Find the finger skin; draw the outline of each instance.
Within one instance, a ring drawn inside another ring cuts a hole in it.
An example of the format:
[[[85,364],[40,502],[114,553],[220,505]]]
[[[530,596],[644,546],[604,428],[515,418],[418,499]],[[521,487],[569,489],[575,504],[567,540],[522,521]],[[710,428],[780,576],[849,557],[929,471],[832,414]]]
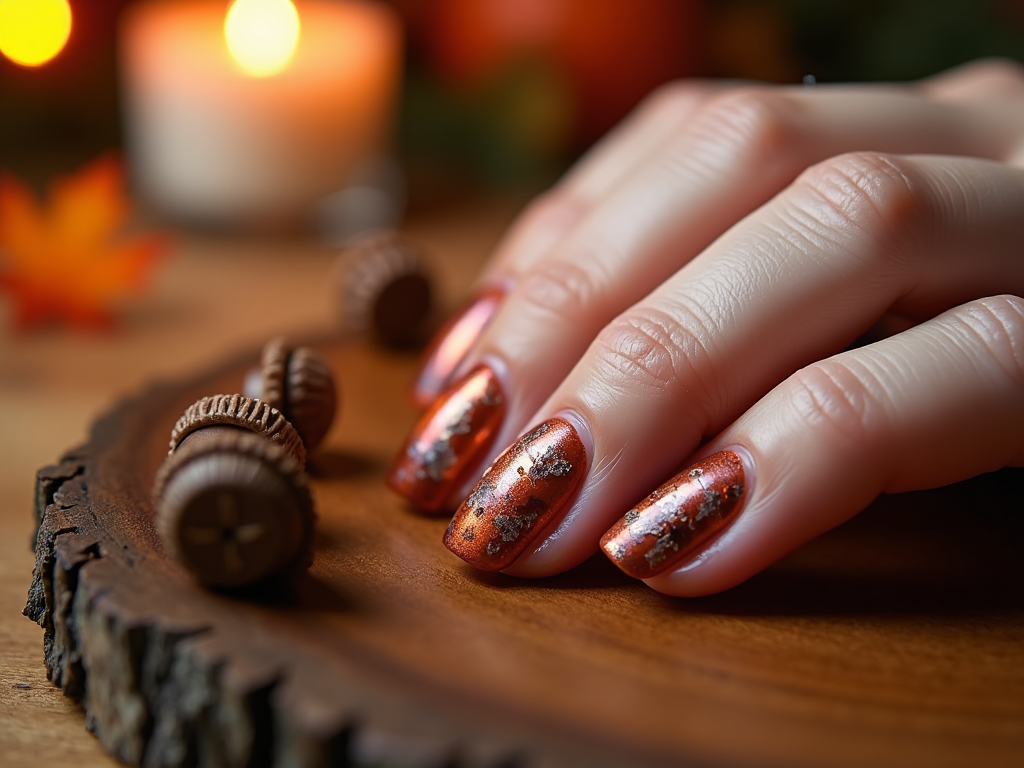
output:
[[[584,358],[532,419],[539,421],[556,412],[571,411],[589,428],[593,452],[591,473],[575,505],[508,571],[516,575],[539,576],[566,570],[586,558],[609,525],[633,503],[665,480],[706,435],[715,435],[793,371],[844,347],[888,311],[931,316],[971,299],[1009,289],[1024,296],[1024,266],[1018,247],[1024,228],[1018,211],[1024,209],[1024,172],[984,161],[942,157],[903,157],[860,153],[830,160],[808,171],[783,195],[738,226],[649,297],[623,314],[599,334]]]
[[[672,140],[683,131],[688,120],[713,97],[746,86],[720,81],[687,80],[663,85],[646,98],[630,116],[593,147],[552,190],[538,197],[514,223],[485,270],[481,282],[488,285],[503,282],[513,275],[521,274],[551,252],[587,214],[613,193],[617,187],[639,168],[658,164],[670,150]],[[1020,96],[1024,88],[1024,67],[1012,60],[994,58],[979,60],[921,81],[915,89],[927,97],[951,103],[989,101]],[[907,151],[928,151],[928,147],[918,146]],[[868,149],[868,144],[845,149]],[[810,129],[809,134],[820,132],[818,127]],[[980,156],[993,156],[982,149]],[[823,91],[816,88],[815,97]],[[976,154],[970,150],[961,154]]]
[[[644,581],[659,592],[682,596],[711,594],[738,584],[812,538],[852,517],[879,494],[934,488],[1006,466],[1024,464],[1024,298],[1007,295],[976,300],[892,338],[821,361],[797,372],[768,394],[700,453],[708,455],[726,446],[744,446],[755,466],[757,481],[734,525],[702,553],[679,567]],[[964,525],[984,510],[964,510]]]
[[[662,86],[649,95],[630,116],[589,151],[583,161],[572,168],[558,186],[560,190],[574,198],[595,201],[602,199],[639,166],[657,157],[669,141],[684,128],[689,118],[714,95],[726,89],[725,83],[696,80],[687,80]]]
[[[853,148],[874,147],[896,152],[912,150],[996,157],[1012,148],[1011,136],[1024,122],[992,115],[972,116],[958,105],[940,104],[899,89],[836,88],[811,94],[799,89],[763,90],[747,88],[716,95],[695,112],[657,159],[624,179],[615,190],[579,220],[543,259],[517,278],[500,311],[462,365],[463,371],[494,356],[509,367],[509,410],[494,447],[508,444],[529,425],[544,401],[578,361],[603,326],[659,286],[737,222],[787,187],[808,165]]]
[[[514,223],[482,275],[481,282],[485,284],[508,282],[523,273],[550,253],[582,218],[612,192],[622,180],[662,151],[666,143],[681,130],[689,116],[712,95],[725,87],[720,83],[692,80],[663,86],[647,97],[628,118],[594,146],[565,176],[554,189],[537,198]]]
[[[994,99],[1019,98],[1024,94],[1024,67],[1018,62],[1009,59],[995,58],[988,58],[969,63],[924,80],[919,85],[920,91],[935,98],[948,101],[967,102],[985,101]]]

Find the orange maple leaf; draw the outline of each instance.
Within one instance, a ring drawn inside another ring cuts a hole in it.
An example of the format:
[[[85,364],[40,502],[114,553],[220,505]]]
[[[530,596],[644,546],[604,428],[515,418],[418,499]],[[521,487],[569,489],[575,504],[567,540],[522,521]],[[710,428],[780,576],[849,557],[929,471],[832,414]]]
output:
[[[119,236],[131,209],[125,193],[121,165],[117,158],[108,154],[87,165],[70,177],[56,179],[50,186],[48,206],[42,207],[25,185],[8,174],[0,173],[0,291],[7,291],[14,299],[14,323],[21,330],[49,321],[64,322],[76,326],[96,329],[110,327],[114,321],[114,303],[144,287],[158,258],[166,251],[167,239],[160,235]]]

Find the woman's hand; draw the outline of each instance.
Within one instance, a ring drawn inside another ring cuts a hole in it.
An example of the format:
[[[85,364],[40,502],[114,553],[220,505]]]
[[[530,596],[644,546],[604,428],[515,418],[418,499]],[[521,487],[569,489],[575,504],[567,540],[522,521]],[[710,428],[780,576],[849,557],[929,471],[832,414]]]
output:
[[[422,401],[438,394],[393,466],[390,484],[419,506],[436,510],[467,495],[445,537],[450,550],[479,567],[524,576],[547,576],[573,567],[593,554],[605,533],[603,549],[622,569],[668,595],[701,595],[731,587],[865,507],[877,494],[935,487],[1008,465],[1024,465],[1024,132],[1024,73],[1009,64],[985,61],[912,86],[732,87],[693,82],[663,88],[520,218],[483,277],[481,299],[455,320],[426,363],[416,391]],[[879,341],[843,352],[872,328]],[[508,447],[478,483],[479,471]]]

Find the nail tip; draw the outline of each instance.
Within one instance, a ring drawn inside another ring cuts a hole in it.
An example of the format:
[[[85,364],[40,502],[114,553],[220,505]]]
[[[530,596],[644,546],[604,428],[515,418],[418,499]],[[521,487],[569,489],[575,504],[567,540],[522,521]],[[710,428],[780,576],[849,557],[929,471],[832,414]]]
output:
[[[508,566],[508,563],[496,563],[484,560],[476,556],[475,553],[469,552],[456,541],[454,535],[448,530],[443,539],[443,543],[446,549],[461,560],[475,569],[480,571],[489,572],[497,572]]]
[[[418,420],[406,442],[394,460],[386,480],[388,485],[419,509],[432,513],[445,509],[454,492],[465,482],[467,476],[490,447],[504,418],[505,400],[500,381],[488,365],[479,365],[446,390]]]
[[[420,390],[414,390],[409,395],[410,402],[417,408],[424,410],[430,407],[439,395],[439,392],[427,392]]]
[[[431,516],[440,512],[443,508],[443,504],[438,504],[432,503],[415,492],[388,477],[385,481],[386,486],[393,492],[409,504],[412,510],[422,515]]]

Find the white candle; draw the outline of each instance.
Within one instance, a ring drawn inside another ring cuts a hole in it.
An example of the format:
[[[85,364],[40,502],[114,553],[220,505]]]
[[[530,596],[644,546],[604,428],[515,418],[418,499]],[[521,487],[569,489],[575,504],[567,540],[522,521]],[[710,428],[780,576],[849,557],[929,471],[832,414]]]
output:
[[[295,53],[278,74],[253,76],[231,57],[225,37],[225,17],[229,4],[223,0],[147,0],[128,8],[122,27],[125,114],[130,166],[141,195],[158,209],[176,216],[203,221],[289,221],[306,213],[315,200],[344,186],[352,166],[379,151],[387,139],[400,73],[400,25],[390,7],[357,0],[308,0],[296,3],[301,27]]]

